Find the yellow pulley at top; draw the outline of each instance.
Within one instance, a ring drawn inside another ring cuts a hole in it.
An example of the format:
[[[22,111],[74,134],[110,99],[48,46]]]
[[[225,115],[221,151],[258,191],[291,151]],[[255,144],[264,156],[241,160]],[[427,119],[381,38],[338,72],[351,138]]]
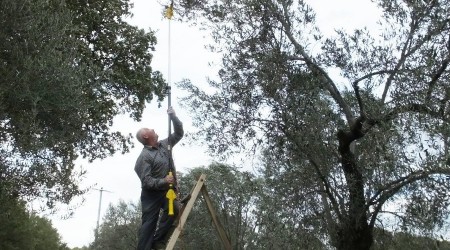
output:
[[[165,17],[170,20],[171,20],[171,19],[173,15],[173,0],[168,7],[167,5],[167,7],[165,11]]]

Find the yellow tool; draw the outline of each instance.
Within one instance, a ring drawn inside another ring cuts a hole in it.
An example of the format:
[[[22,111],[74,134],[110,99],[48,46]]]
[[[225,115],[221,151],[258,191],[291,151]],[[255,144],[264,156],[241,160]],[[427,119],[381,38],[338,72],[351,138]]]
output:
[[[169,189],[166,195],[166,197],[169,201],[168,208],[168,214],[169,216],[173,216],[174,214],[174,201],[176,198],[177,197],[175,192],[173,188],[173,184],[170,184],[169,187]],[[173,176],[172,172],[170,171],[168,175],[171,176]]]

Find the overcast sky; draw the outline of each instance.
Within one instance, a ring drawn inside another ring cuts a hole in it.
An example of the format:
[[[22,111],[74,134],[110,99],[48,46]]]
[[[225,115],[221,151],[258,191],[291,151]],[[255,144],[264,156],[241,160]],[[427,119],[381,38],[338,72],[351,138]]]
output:
[[[133,170],[135,161],[141,150],[141,146],[137,145],[131,152],[124,155],[119,154],[101,161],[90,163],[79,161],[80,165],[89,172],[82,183],[83,188],[94,185],[98,189],[103,188],[109,191],[103,193],[101,205],[101,216],[103,216],[109,204],[117,204],[119,200],[137,202],[140,195],[140,182]],[[206,77],[214,77],[214,71],[207,65],[212,61],[217,61],[219,57],[208,52],[204,47],[208,38],[206,33],[202,33],[195,28],[172,21],[171,26],[171,82],[175,83],[186,78],[199,85],[206,85]],[[361,28],[365,26],[374,27],[379,15],[370,0],[311,0],[310,3],[317,13],[318,24],[324,34],[329,34],[336,28]],[[97,221],[97,214],[99,207],[100,195],[98,190],[93,189],[84,196],[85,201],[75,212],[72,218],[64,220],[59,219],[60,214],[52,217],[53,224],[58,230],[64,241],[72,248],[87,245],[94,240],[94,232]],[[156,0],[134,0],[134,17],[129,22],[142,28],[155,30],[158,41],[152,64],[154,70],[160,70],[167,78],[168,66],[168,21],[162,18],[162,7]],[[167,105],[166,101],[160,109],[154,102],[146,108],[141,122],[134,122],[126,116],[116,119],[114,128],[126,134],[130,133],[134,134],[139,128],[144,127],[154,128],[161,138],[165,138],[168,134],[166,109]],[[188,169],[200,166],[208,166],[212,161],[199,146],[189,145],[187,141],[182,141],[173,150],[175,164],[178,170],[184,172]],[[178,115],[183,122],[186,131],[193,130],[188,113],[177,104],[177,99],[182,95],[172,83],[172,103]]]

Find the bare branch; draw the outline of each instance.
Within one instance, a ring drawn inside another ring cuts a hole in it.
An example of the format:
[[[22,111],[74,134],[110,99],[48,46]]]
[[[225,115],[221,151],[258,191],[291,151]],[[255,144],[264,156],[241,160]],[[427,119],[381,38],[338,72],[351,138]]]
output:
[[[391,74],[395,72],[394,70],[381,70],[379,71],[373,72],[366,75],[360,78],[356,79],[353,83],[354,84],[358,84],[359,82],[372,77],[378,75],[387,74]]]

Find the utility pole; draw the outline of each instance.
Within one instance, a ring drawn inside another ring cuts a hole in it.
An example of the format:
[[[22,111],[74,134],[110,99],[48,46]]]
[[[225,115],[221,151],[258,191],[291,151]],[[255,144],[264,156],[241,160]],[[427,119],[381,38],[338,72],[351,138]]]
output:
[[[98,235],[100,216],[101,211],[102,197],[103,192],[107,192],[111,193],[113,192],[103,189],[103,187],[99,188],[101,189],[95,189],[100,191],[99,203],[98,210],[97,221],[95,235],[95,239],[97,239]]]

